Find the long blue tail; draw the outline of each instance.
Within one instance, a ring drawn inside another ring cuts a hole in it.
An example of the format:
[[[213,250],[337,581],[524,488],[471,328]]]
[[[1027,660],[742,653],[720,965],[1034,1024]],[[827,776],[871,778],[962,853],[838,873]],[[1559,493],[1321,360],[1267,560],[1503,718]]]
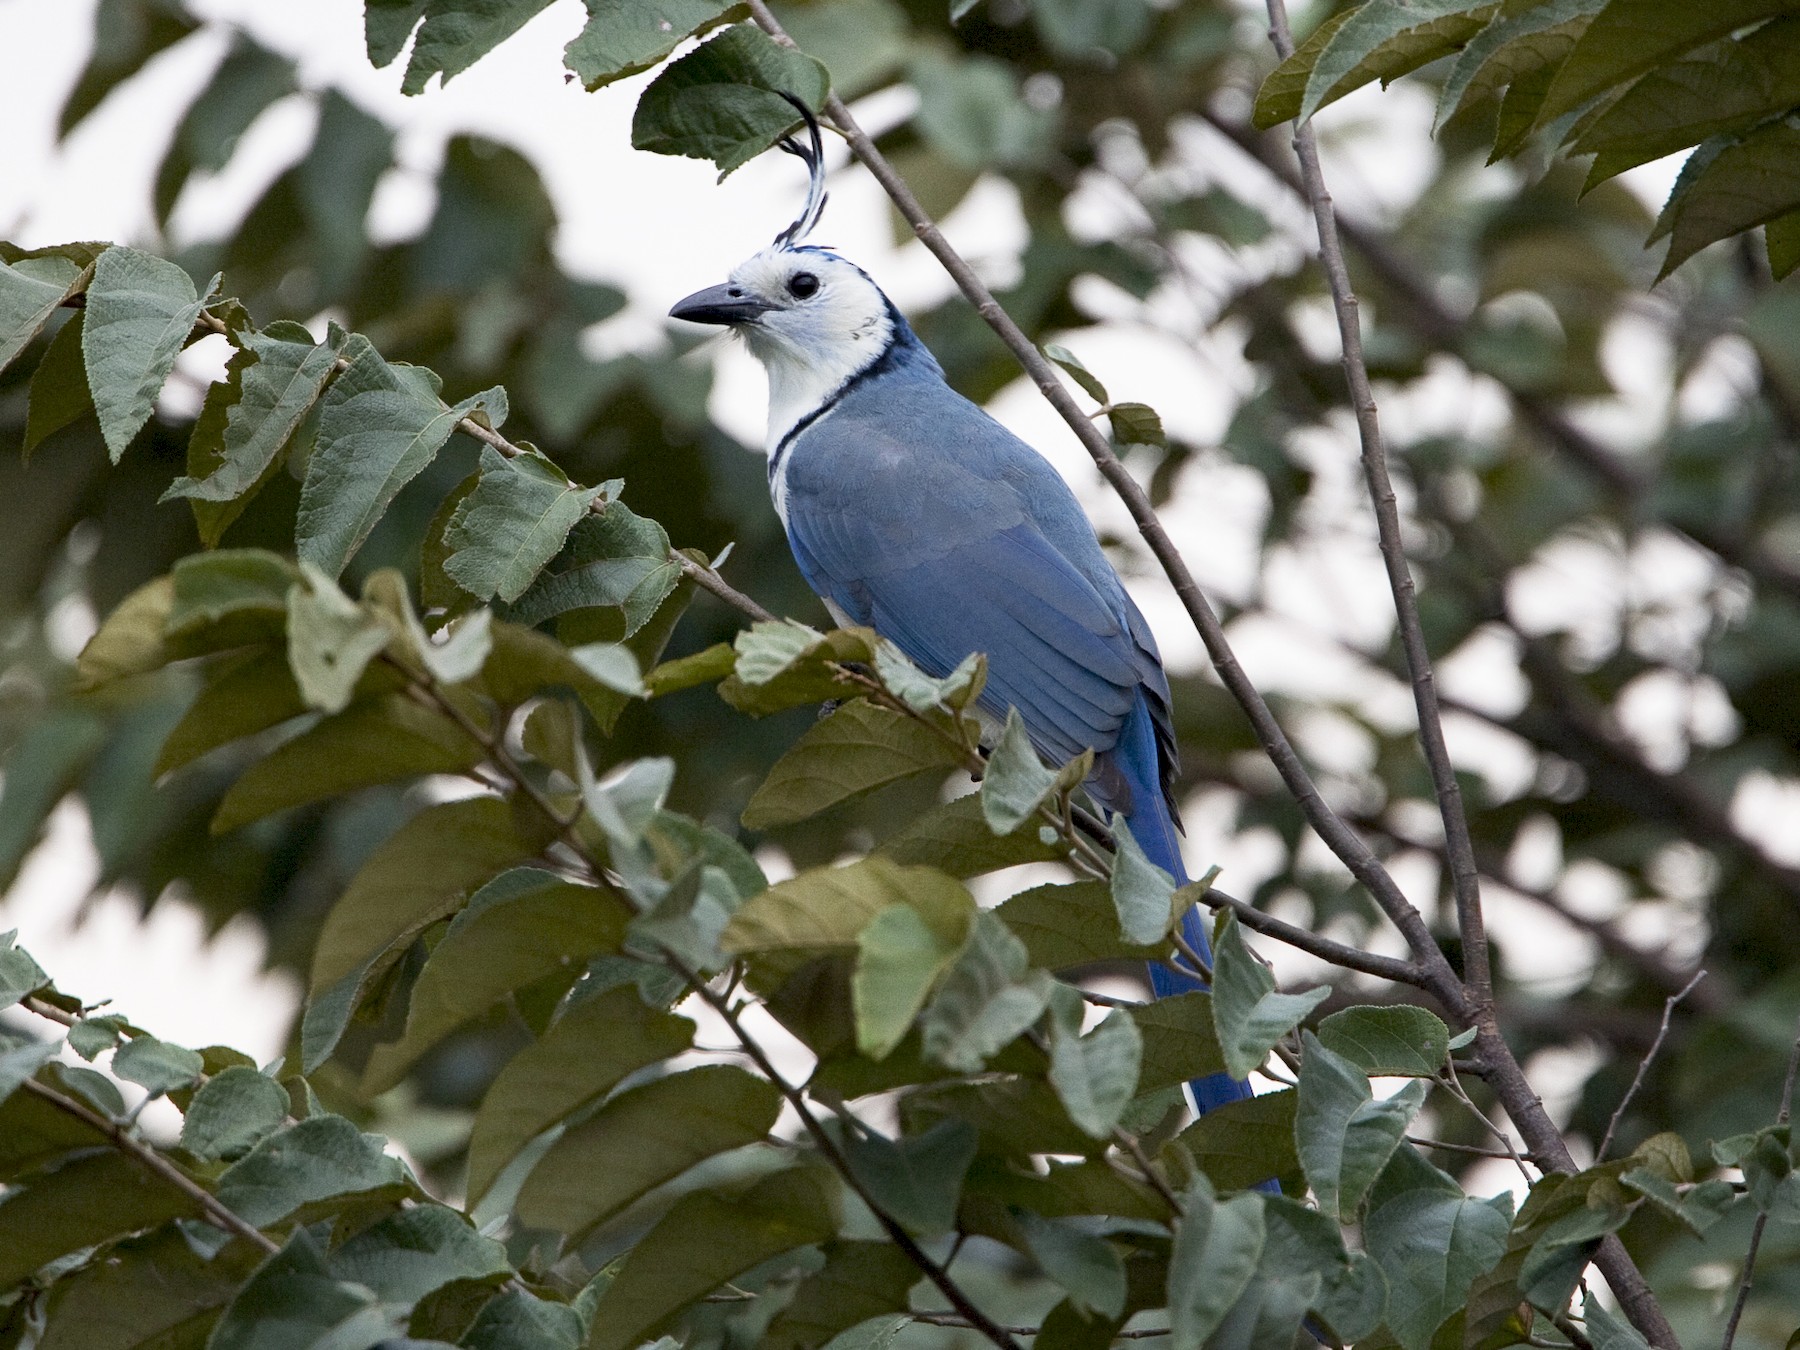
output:
[[[1179,839],[1162,792],[1153,728],[1142,701],[1127,721],[1117,751],[1117,762],[1126,775],[1133,794],[1133,809],[1125,818],[1133,837],[1150,860],[1170,873],[1178,886],[1188,882],[1180,851]],[[1247,1084],[1222,1073],[1190,1081],[1189,1086],[1196,1110],[1201,1113],[1254,1095]],[[1178,973],[1162,963],[1151,963],[1149,970],[1153,990],[1158,998],[1206,989],[1204,981]],[[1192,906],[1182,918],[1182,938],[1210,965],[1212,958],[1201,909]]]

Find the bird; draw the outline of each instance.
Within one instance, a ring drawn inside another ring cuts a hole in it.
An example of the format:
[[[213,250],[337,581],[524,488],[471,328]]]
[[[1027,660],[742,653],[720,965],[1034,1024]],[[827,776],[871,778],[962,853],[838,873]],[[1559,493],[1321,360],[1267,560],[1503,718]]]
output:
[[[835,250],[806,242],[826,205],[822,138],[815,117],[792,99],[810,131],[808,144],[787,136],[779,144],[808,164],[809,190],[799,217],[719,284],[688,295],[669,310],[673,319],[725,327],[741,336],[766,370],[769,389],[767,468],[772,498],[800,572],[839,624],[869,626],[929,674],[942,678],[973,652],[986,653],[989,675],[975,706],[996,727],[1015,708],[1036,752],[1053,765],[1095,752],[1085,791],[1177,885],[1188,881],[1178,842],[1177,755],[1169,685],[1152,632],[1108,559],[1068,484],[1043,456],[950,386],[940,365],[872,277]],[[1189,1084],[1200,1113],[1252,1095],[1247,1085],[1221,1073]],[[1150,978],[1158,998],[1206,987],[1192,975],[1152,962]],[[1181,921],[1184,940],[1211,967],[1205,927],[1192,906]]]

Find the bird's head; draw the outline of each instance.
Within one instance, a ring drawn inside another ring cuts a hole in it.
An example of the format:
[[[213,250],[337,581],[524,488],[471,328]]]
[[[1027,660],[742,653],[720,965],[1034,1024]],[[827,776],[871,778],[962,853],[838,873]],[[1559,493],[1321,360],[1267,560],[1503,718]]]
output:
[[[809,168],[809,188],[802,212],[773,242],[734,269],[729,280],[686,297],[670,309],[671,318],[725,326],[743,337],[767,371],[770,383],[770,450],[801,419],[827,405],[852,379],[891,352],[930,362],[894,306],[867,273],[831,250],[802,242],[820,219],[826,200],[821,132],[809,108],[790,97],[809,131],[807,143],[785,138],[780,146],[803,160]]]

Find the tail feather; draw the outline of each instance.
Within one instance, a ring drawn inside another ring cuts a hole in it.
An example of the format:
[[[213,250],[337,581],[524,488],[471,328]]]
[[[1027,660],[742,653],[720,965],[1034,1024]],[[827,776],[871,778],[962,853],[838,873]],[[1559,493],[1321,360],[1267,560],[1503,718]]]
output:
[[[1132,774],[1132,791],[1136,796],[1133,812],[1124,819],[1146,858],[1175,878],[1175,886],[1185,886],[1189,876],[1181,861],[1181,846],[1160,789],[1139,785],[1139,774]],[[1193,1108],[1204,1116],[1211,1109],[1255,1095],[1248,1086],[1227,1073],[1216,1073],[1205,1078],[1193,1078],[1187,1088],[1193,1095]],[[1206,989],[1206,981],[1171,970],[1159,961],[1151,961],[1150,984],[1159,999]],[[1214,958],[1199,909],[1190,909],[1181,918],[1181,937],[1209,966]]]

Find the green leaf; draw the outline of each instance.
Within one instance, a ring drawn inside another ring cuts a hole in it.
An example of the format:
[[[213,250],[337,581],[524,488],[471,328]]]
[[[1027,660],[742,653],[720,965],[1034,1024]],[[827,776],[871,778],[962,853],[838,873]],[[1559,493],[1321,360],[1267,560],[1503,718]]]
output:
[[[1302,123],[1324,104],[1378,78],[1386,82],[1459,48],[1482,28],[1500,6],[1483,0],[1368,0],[1329,36],[1308,76],[1295,120]]]
[[[1176,1141],[1219,1188],[1251,1187],[1272,1178],[1280,1180],[1291,1194],[1304,1189],[1304,1180],[1295,1149],[1295,1122],[1297,1094],[1291,1090],[1263,1094],[1215,1108],[1181,1132]]]
[[[1324,986],[1299,994],[1276,993],[1274,977],[1254,956],[1244,941],[1235,916],[1227,912],[1215,933],[1213,1003],[1215,1025],[1228,1070],[1234,1078],[1242,1079],[1261,1065],[1276,1043],[1330,994]]]
[[[1115,855],[1110,884],[1110,890],[1122,934],[1127,942],[1137,945],[1161,945],[1167,939],[1176,917],[1174,902],[1176,888],[1169,874],[1149,860],[1120,816],[1116,818],[1114,827]]]
[[[1433,1076],[1444,1064],[1448,1054],[1449,1030],[1439,1018],[1423,1008],[1408,1005],[1368,1006],[1346,1008],[1320,1021],[1316,1036],[1326,1048],[1369,1075]]]
[[[1094,1138],[1108,1138],[1125,1108],[1136,1095],[1144,1044],[1138,1026],[1127,1010],[1115,1008],[1085,1036],[1079,1034],[1085,1004],[1073,990],[1064,996],[1060,987],[1052,1001],[1051,1060],[1048,1077],[1073,1122]]]
[[[1439,97],[1436,124],[1439,128],[1470,102],[1493,98],[1500,89],[1537,72],[1560,65],[1592,16],[1606,0],[1551,0],[1515,13],[1504,10],[1464,46],[1445,81]]]
[[[636,149],[712,160],[724,176],[764,151],[798,125],[799,117],[780,94],[789,92],[817,112],[828,93],[828,77],[823,64],[795,50],[778,45],[749,22],[730,27],[666,68],[641,96],[633,119],[632,144]]]
[[[580,1313],[573,1307],[537,1297],[525,1289],[508,1289],[486,1303],[458,1343],[469,1350],[578,1350],[585,1337]]]
[[[1110,397],[1105,386],[1072,351],[1058,344],[1045,344],[1042,349],[1044,356],[1066,371],[1087,394],[1102,405],[1111,403]]]
[[[921,1028],[926,1055],[959,1073],[979,1072],[987,1059],[1036,1022],[1046,1008],[1052,981],[1043,971],[1028,971],[1029,958],[1024,944],[991,911],[977,911],[967,944],[940,982],[936,992],[922,1014]]]
[[[806,1350],[829,1343],[840,1333],[880,1315],[906,1311],[910,1289],[920,1278],[919,1268],[890,1241],[834,1240],[825,1244],[825,1266],[801,1281],[790,1304],[773,1320],[759,1343],[764,1350]]]
[[[1168,439],[1159,413],[1149,405],[1137,402],[1124,402],[1110,406],[1108,413],[1115,438],[1123,443],[1149,445],[1167,448]]]
[[[443,569],[462,588],[482,600],[515,601],[528,589],[544,566],[562,549],[570,531],[602,489],[579,487],[544,456],[530,452],[509,460],[488,444],[481,451],[481,477],[475,490],[460,502],[445,533],[445,543],[451,550]]]
[[[579,35],[565,48],[564,62],[589,91],[656,66],[686,38],[711,26],[731,7],[730,0],[661,0],[653,8],[628,0],[587,0],[589,19]]]
[[[428,0],[401,86],[403,94],[421,95],[433,75],[442,75],[442,83],[472,66],[544,9],[551,0]]]
[[[331,579],[308,562],[303,562],[304,578],[291,587],[287,608],[288,659],[298,689],[309,706],[330,713],[341,713],[347,708],[368,665],[386,647],[395,634],[380,616],[347,597]]]
[[[176,264],[131,249],[115,246],[99,256],[88,290],[82,340],[86,370],[105,443],[115,464],[150,416],[155,400],[195,325],[203,305],[187,273]]]
[[[283,649],[261,649],[236,660],[228,658],[209,669],[207,684],[165,741],[153,771],[159,776],[185,765],[220,746],[280,724],[307,711]]]
[[[1206,1175],[1197,1173],[1182,1197],[1184,1215],[1176,1228],[1169,1264],[1167,1289],[1173,1350],[1198,1350],[1218,1327],[1253,1275],[1266,1237],[1261,1195],[1247,1191],[1221,1203]]]
[[[1366,1249],[1385,1275],[1389,1289],[1386,1324],[1405,1350],[1427,1350],[1438,1327],[1458,1309],[1475,1278],[1496,1265],[1506,1250],[1510,1213],[1510,1195],[1487,1201],[1469,1197],[1453,1186],[1428,1185],[1406,1190],[1373,1206],[1363,1228]]]
[[[886,0],[837,0],[826,6],[778,0],[770,7],[799,48],[827,65],[832,88],[849,100],[887,86],[903,62],[911,46],[910,26],[904,12]],[[926,209],[939,220],[944,213],[931,206]],[[917,190],[917,180],[907,174],[908,182]]]
[[[926,865],[955,877],[964,878],[1027,862],[1055,861],[1064,855],[1056,844],[1045,844],[1033,823],[1005,836],[995,836],[987,824],[978,791],[926,810],[881,843],[877,852],[901,865]],[[1103,920],[1108,930],[1114,926],[1109,912]],[[1036,964],[1051,964],[1040,959]]]
[[[260,1254],[242,1250],[248,1244],[226,1249],[210,1259],[192,1248],[182,1230],[167,1225],[156,1232],[108,1245],[103,1259],[92,1261],[55,1281],[45,1305],[45,1328],[37,1350],[139,1350],[143,1347],[198,1344],[191,1337],[202,1332],[246,1280]]]
[[[269,1258],[240,1290],[206,1342],[207,1350],[367,1350],[405,1331],[403,1311],[381,1305],[372,1289],[335,1278],[310,1229],[296,1229],[282,1250]]]
[[[194,31],[198,23],[186,11],[151,0],[103,0],[96,12],[93,27],[94,47],[87,64],[62,107],[57,124],[57,139],[62,139],[102,103],[114,88],[137,73],[150,58]]]
[[[352,1122],[338,1115],[322,1115],[302,1120],[262,1140],[221,1175],[216,1190],[221,1203],[258,1228],[275,1223],[305,1205],[343,1195],[396,1185],[406,1180],[400,1161],[385,1154],[385,1140],[379,1135],[361,1133]]]
[[[71,1150],[88,1150],[109,1145],[108,1137],[97,1128],[66,1113],[34,1094],[16,1091],[0,1101],[0,1181],[8,1182],[48,1165]],[[37,1075],[40,1081],[48,1081],[49,1068]]]
[[[1658,281],[1706,245],[1784,216],[1800,207],[1800,122],[1790,119],[1767,124],[1723,148],[1690,179],[1685,170],[1658,224],[1670,222],[1672,235],[1669,251],[1658,274]]]
[[[1427,1085],[1416,1080],[1388,1099],[1375,1101],[1367,1076],[1350,1062],[1329,1051],[1310,1033],[1302,1033],[1303,1049],[1295,1130],[1299,1158],[1323,1212],[1350,1222],[1386,1165],[1424,1101]]]
[[[857,935],[857,960],[851,983],[859,1052],[877,1060],[885,1059],[905,1037],[939,977],[956,956],[968,934],[969,914],[934,915],[939,921],[934,924],[910,904],[895,903],[878,912]]]
[[[742,1193],[704,1191],[683,1197],[633,1249],[592,1310],[588,1350],[627,1350],[645,1340],[665,1320],[726,1281],[785,1252],[835,1236],[839,1182],[827,1169],[797,1168],[775,1173]]]
[[[1800,265],[1800,211],[1796,211],[1767,222],[1765,229],[1765,246],[1773,280],[1782,281]]]
[[[364,787],[427,774],[465,772],[481,760],[481,750],[454,722],[408,697],[396,694],[358,702],[279,746],[251,766],[222,799],[210,825],[218,835],[295,806],[340,796]]]
[[[117,1015],[109,1015],[101,1017],[83,1018],[68,1031],[68,1046],[90,1063],[101,1053],[111,1049],[119,1043],[122,1028],[129,1025],[124,1017]]]
[[[429,0],[365,0],[365,35],[367,54],[372,65],[377,69],[387,66],[399,55],[422,17]]]
[[[83,313],[77,312],[56,332],[31,379],[27,421],[21,449],[21,461],[28,462],[32,452],[48,438],[77,420],[93,408],[93,399],[88,387],[82,349]]]
[[[749,958],[776,978],[784,978],[812,955],[854,948],[864,927],[889,906],[899,902],[914,907],[934,932],[950,933],[974,911],[974,900],[959,882],[927,868],[903,868],[876,856],[841,867],[812,870],[770,887],[745,902],[733,915],[720,940],[726,952]]]
[[[1117,929],[1117,914],[1105,884],[1097,881],[1041,885],[1013,896],[998,907],[997,913],[1026,945],[1032,965],[1054,970],[1109,960],[1156,960],[1166,953],[1161,946],[1131,944],[1120,939]]]
[[[842,663],[865,663],[872,660],[879,641],[869,629],[836,629],[825,635],[794,621],[756,624],[736,637],[737,662],[734,674],[718,687],[721,698],[738,710],[757,717],[798,705],[860,696],[864,689],[837,674],[835,667]]]
[[[269,1077],[248,1066],[231,1066],[210,1078],[197,1089],[185,1113],[180,1145],[200,1160],[235,1159],[249,1151],[260,1140],[280,1126],[287,1115],[289,1102],[286,1090]]]
[[[776,764],[746,806],[741,820],[747,829],[766,829],[795,823],[849,800],[920,773],[956,767],[963,761],[960,749],[939,731],[913,717],[859,699],[848,702],[810,728]]]
[[[0,934],[0,1008],[10,1007],[50,983],[48,976],[26,950],[15,945],[17,929]]]
[[[713,1064],[660,1078],[618,1094],[590,1117],[566,1130],[542,1157],[523,1184],[516,1209],[522,1223],[552,1229],[576,1239],[653,1189],[717,1154],[765,1140],[783,1105],[780,1091],[770,1082],[731,1065]]]
[[[438,397],[436,377],[423,368],[387,363],[365,338],[353,334],[343,342],[342,355],[350,364],[332,380],[323,399],[314,449],[308,460],[296,528],[296,545],[301,558],[332,578],[339,575],[402,487],[427,466],[462,418],[480,411],[494,427],[504,423],[507,410],[504,390],[492,389],[446,409]]]
[[[1578,108],[1606,90],[1616,87],[1684,52],[1764,19],[1788,13],[1786,0],[1722,0],[1710,5],[1691,5],[1679,0],[1610,0],[1587,29],[1557,73],[1535,120],[1542,126]]]
[[[518,623],[533,624],[577,610],[584,625],[580,637],[621,641],[640,632],[681,582],[681,566],[671,557],[668,535],[659,523],[637,515],[621,502],[612,499],[597,513],[590,511],[575,522],[566,543],[507,612]]]
[[[1118,1319],[1124,1311],[1127,1290],[1125,1266],[1114,1246],[1103,1238],[1066,1223],[1024,1213],[1016,1216],[1029,1253],[1046,1275],[1067,1291],[1071,1302],[1082,1312],[1110,1320]]]
[[[470,1140],[468,1190],[471,1204],[485,1195],[503,1169],[534,1137],[602,1096],[627,1075],[686,1049],[692,1043],[693,1023],[686,1018],[646,1006],[636,989],[628,984],[572,1006],[540,1039],[512,1058],[495,1079],[477,1111]]]
[[[518,868],[479,890],[433,949],[413,988],[405,1028],[400,1041],[377,1046],[363,1075],[362,1092],[371,1096],[396,1084],[422,1054],[459,1027],[511,993],[560,970],[573,977],[592,957],[618,951],[629,917],[619,899],[609,892],[564,882],[551,873]]]
[[[1252,122],[1255,127],[1265,130],[1297,118],[1309,79],[1324,48],[1337,32],[1361,8],[1353,6],[1328,15],[1297,48],[1266,77],[1258,91],[1253,107]]]
[[[151,1227],[174,1217],[194,1214],[192,1202],[180,1191],[118,1152],[104,1151],[78,1155],[10,1190],[0,1202],[0,1287],[12,1288],[50,1261],[113,1237]]]
[[[972,653],[941,679],[930,676],[921,670],[892,642],[882,638],[875,645],[873,654],[875,674],[887,691],[915,712],[926,713],[934,710],[961,711],[977,698],[986,684],[986,659],[981,653]]]
[[[1583,1319],[1588,1336],[1595,1350],[1652,1350],[1649,1345],[1628,1322],[1608,1311],[1590,1292],[1583,1297]]]
[[[231,378],[239,393],[226,407],[214,464],[204,476],[177,478],[163,494],[163,500],[181,497],[214,503],[229,502],[253,491],[269,474],[316,403],[334,369],[343,334],[335,329],[326,344],[314,344],[308,331],[296,324],[280,321],[263,332],[248,330],[238,336],[244,350],[231,361]]]
[[[696,653],[657,665],[644,674],[643,679],[649,697],[653,699],[701,685],[715,683],[730,674],[735,667],[736,653],[729,644],[721,642]]]
[[[1058,775],[1043,764],[1029,739],[1017,710],[1009,707],[1003,731],[990,756],[984,771],[979,794],[984,816],[995,835],[1009,835],[1035,816],[1037,808],[1058,786]]]
[[[595,678],[570,649],[550,637],[513,623],[494,623],[490,630],[491,649],[478,680],[479,689],[507,709],[516,708],[544,694],[567,690],[575,695],[603,732],[610,732],[631,697]]]
[[[916,50],[906,73],[922,99],[913,122],[928,148],[966,171],[1042,168],[1052,153],[1058,124],[1057,110],[1034,105],[1024,97],[1018,70],[1009,63],[987,56],[951,56],[941,50],[927,47]]]
[[[1226,1065],[1213,1028],[1209,993],[1192,992],[1163,998],[1129,1010],[1142,1037],[1141,1065],[1137,1086],[1138,1096],[1224,1071]]]
[[[111,1064],[112,1072],[118,1077],[146,1088],[151,1096],[158,1096],[191,1084],[203,1074],[204,1064],[200,1054],[188,1048],[162,1041],[147,1035],[139,1035],[128,1040],[115,1052]]]
[[[12,264],[0,262],[0,370],[12,362],[36,337],[65,299],[78,290],[85,271],[68,259],[59,257],[22,259]]]
[[[329,1256],[332,1269],[341,1278],[372,1289],[385,1303],[410,1305],[453,1280],[511,1275],[512,1268],[503,1245],[476,1232],[464,1216],[445,1206],[427,1204],[393,1213],[353,1236]]]
[[[313,955],[311,999],[303,1030],[305,1070],[309,1072],[330,1053],[359,992],[375,966],[397,943],[411,940],[432,923],[455,912],[469,893],[508,867],[536,856],[541,841],[520,836],[510,804],[496,798],[483,797],[432,806],[405,824],[374,853],[327,916]],[[347,980],[348,1001],[340,995],[335,1008],[323,1008],[323,996]]]
[[[946,1118],[921,1133],[890,1140],[872,1131],[845,1133],[840,1143],[857,1177],[879,1206],[915,1235],[935,1238],[954,1228],[964,1178],[977,1152],[978,1132],[964,1121]]]
[[[54,1042],[26,1041],[0,1050],[0,1103],[10,1097],[26,1079],[31,1078],[57,1053],[58,1047]]]

